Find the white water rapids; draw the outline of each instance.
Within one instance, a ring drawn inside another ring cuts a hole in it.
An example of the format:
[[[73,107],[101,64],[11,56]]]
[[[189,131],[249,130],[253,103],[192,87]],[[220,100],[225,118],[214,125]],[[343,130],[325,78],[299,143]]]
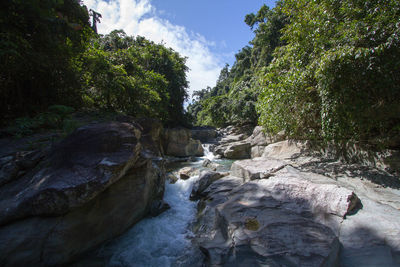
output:
[[[193,184],[198,178],[198,176],[194,176],[187,180],[183,180],[179,179],[175,184],[171,184],[167,181],[165,187],[164,201],[172,207],[158,216],[153,218],[146,218],[142,220],[121,236],[108,243],[95,252],[87,262],[91,264],[95,263],[107,266],[153,266],[157,267],[162,266],[187,266],[189,262],[200,266],[201,262],[201,258],[192,253],[193,249],[190,238],[193,234],[190,229],[190,225],[195,219],[197,208],[197,202],[190,201],[189,198]],[[205,156],[194,163],[187,163],[187,165],[201,168],[202,159],[206,158],[213,160],[214,156],[209,150],[209,145],[203,145]]]
[[[188,250],[191,244],[189,237],[193,235],[188,228],[189,224],[195,219],[196,209],[196,202],[189,201],[189,197],[193,182],[199,177],[195,176],[187,180],[179,180],[174,184],[166,183],[164,200],[171,206],[171,208],[155,218],[145,218],[123,235],[115,240],[110,244],[102,248],[100,252],[111,256],[108,266],[174,266],[179,265],[178,261],[183,251]]]

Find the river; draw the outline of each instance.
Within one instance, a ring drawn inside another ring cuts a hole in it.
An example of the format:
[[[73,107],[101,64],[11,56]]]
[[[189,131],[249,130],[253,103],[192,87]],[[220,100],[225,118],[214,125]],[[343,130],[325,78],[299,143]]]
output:
[[[197,201],[190,201],[189,198],[193,184],[198,178],[198,174],[186,180],[179,179],[176,183],[172,184],[167,180],[165,187],[164,201],[172,207],[155,218],[146,218],[142,220],[121,236],[104,245],[99,249],[91,253],[75,266],[125,266],[129,267],[138,266],[201,266],[202,260],[202,256],[198,249],[192,246],[191,238],[193,234],[190,227],[196,218],[197,205]],[[225,170],[229,169],[232,161],[222,160],[215,160],[213,155],[209,150],[209,145],[203,145],[205,153],[205,157],[197,158],[195,162],[185,163],[179,167],[192,166],[202,169],[201,163],[207,158],[223,165]]]

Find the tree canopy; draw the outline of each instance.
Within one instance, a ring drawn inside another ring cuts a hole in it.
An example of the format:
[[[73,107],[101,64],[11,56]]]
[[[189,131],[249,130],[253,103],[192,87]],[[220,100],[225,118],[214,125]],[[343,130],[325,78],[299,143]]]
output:
[[[224,67],[216,86],[197,95],[189,109],[197,124],[208,124],[220,126],[258,121],[268,133],[273,134],[283,130],[287,136],[295,138],[320,139],[338,143],[350,140],[369,143],[379,143],[389,147],[391,137],[400,135],[400,2],[393,0],[362,1],[354,0],[320,0],[316,1],[300,0],[278,0],[275,8],[271,9],[263,5],[257,13],[247,15],[244,20],[255,32],[255,38],[236,55],[236,60],[231,69]]]
[[[183,104],[187,97],[188,82],[186,76],[187,69],[186,59],[171,49],[138,36],[127,36],[122,30],[116,30],[104,36],[96,34],[91,28],[88,11],[81,1],[71,0],[34,0],[30,1],[6,0],[0,3],[0,58],[2,63],[0,67],[0,110],[3,122],[22,116],[30,116],[47,111],[50,105],[64,105],[76,108],[91,108],[122,112],[128,115],[154,117],[169,125],[185,124]],[[98,14],[94,21],[102,16]]]
[[[287,43],[275,50],[273,63],[266,69],[262,79],[262,90],[257,107],[260,114],[260,122],[268,131],[275,132],[284,130],[289,136],[307,138],[319,138],[336,141],[347,140],[370,141],[375,138],[388,137],[393,134],[398,134],[400,126],[400,30],[400,2],[391,0],[367,1],[344,0],[340,1],[296,1],[286,0],[281,8],[282,12],[290,17],[290,22],[284,28],[282,38]]]
[[[79,102],[80,89],[77,68],[77,60],[84,51],[91,32],[88,13],[86,7],[82,6],[79,0],[32,0],[28,1],[16,0],[3,0],[0,5],[0,92],[1,96],[0,111],[5,117],[13,117],[43,110],[49,105],[62,100],[66,104],[73,105]]]

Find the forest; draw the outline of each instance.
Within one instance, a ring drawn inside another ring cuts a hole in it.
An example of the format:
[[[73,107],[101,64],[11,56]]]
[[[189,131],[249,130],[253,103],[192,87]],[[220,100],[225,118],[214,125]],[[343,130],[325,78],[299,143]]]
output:
[[[183,103],[187,97],[186,59],[171,49],[138,36],[128,36],[120,29],[105,35],[98,35],[91,29],[88,10],[80,1],[70,0],[61,1],[53,0],[34,0],[32,1],[4,1],[1,5],[1,27],[0,50],[1,65],[0,84],[1,96],[0,111],[3,125],[14,120],[23,128],[32,128],[51,127],[58,120],[60,115],[66,114],[73,110],[84,109],[93,109],[124,113],[136,117],[150,117],[157,118],[166,124],[175,125],[184,123]]]
[[[267,133],[274,134],[283,131],[288,137],[300,139],[312,139],[342,143],[350,140],[363,143],[387,147],[396,146],[392,140],[399,137],[400,128],[400,2],[388,0],[368,1],[347,0],[341,1],[322,0],[316,1],[298,0],[277,1],[275,8],[270,9],[264,4],[256,14],[248,14],[245,18],[245,23],[254,30],[255,38],[236,55],[236,60],[232,67],[226,66],[221,72],[216,86],[195,92],[193,102],[187,109],[196,125],[210,125],[221,127],[229,125],[258,124],[263,126]]]
[[[105,35],[99,35],[92,30],[88,11],[82,2],[73,0],[20,1],[12,0],[1,3],[0,79],[2,126],[15,123],[23,128],[51,127],[62,115],[75,110],[105,110],[140,117],[158,118],[166,125],[206,125],[218,127],[249,124],[263,126],[266,132],[273,134],[283,131],[289,138],[312,139],[339,142],[351,140],[390,147],[392,138],[400,135],[400,2],[391,0],[365,1],[350,0],[338,1],[325,0],[313,1],[280,0],[272,10],[264,4],[257,13],[247,14],[243,21],[254,31],[255,37],[235,55],[236,60],[231,67],[226,65],[221,71],[215,87],[209,87],[195,92],[186,112],[183,105],[188,99],[187,60],[172,49],[138,36],[129,36],[119,29]]]

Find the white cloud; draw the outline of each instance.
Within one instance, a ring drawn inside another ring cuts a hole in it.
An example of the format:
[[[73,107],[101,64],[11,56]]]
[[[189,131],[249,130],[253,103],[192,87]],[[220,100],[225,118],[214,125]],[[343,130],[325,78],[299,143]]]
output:
[[[210,51],[210,47],[215,46],[215,43],[207,41],[205,37],[197,33],[190,32],[184,26],[174,25],[167,20],[159,18],[156,14],[160,14],[150,2],[150,0],[83,0],[86,6],[102,14],[101,23],[97,25],[99,33],[106,34],[115,29],[122,29],[129,35],[138,35],[143,36],[157,43],[163,42],[167,46],[178,52],[183,56],[187,57],[187,65],[190,69],[187,76],[190,83],[189,94],[191,95],[194,90],[199,90],[215,84],[222,66],[220,59]]]

